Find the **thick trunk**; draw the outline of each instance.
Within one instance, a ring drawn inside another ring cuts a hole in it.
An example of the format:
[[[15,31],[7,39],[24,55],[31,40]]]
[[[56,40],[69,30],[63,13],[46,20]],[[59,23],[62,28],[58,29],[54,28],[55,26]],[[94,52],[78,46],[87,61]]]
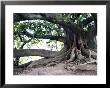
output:
[[[97,49],[97,38],[96,40],[97,33],[96,35],[95,30],[90,30],[87,34],[85,40],[86,38],[86,42],[87,44],[90,49]]]
[[[87,56],[85,57],[90,58],[97,59],[97,53],[95,51],[88,49],[82,49],[81,51],[83,56]]]
[[[89,48],[93,49],[97,49],[97,41],[95,36],[90,38],[89,38],[87,42]]]
[[[96,59],[97,57],[97,52],[96,52],[91,49],[97,49],[97,42],[95,38],[95,36],[91,35],[85,37],[88,37],[85,39],[80,36],[77,41],[78,43],[77,44],[77,48],[82,51],[81,52],[82,55],[88,57],[86,58],[91,58]],[[90,40],[87,40],[88,39]]]

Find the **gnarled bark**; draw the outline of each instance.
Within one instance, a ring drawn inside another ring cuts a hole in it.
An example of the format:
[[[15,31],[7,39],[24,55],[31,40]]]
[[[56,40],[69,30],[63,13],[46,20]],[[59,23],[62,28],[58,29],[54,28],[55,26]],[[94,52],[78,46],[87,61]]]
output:
[[[32,62],[28,67],[29,68],[33,68],[44,65],[44,66],[48,64],[49,63],[57,61],[61,61],[67,59],[67,58],[71,51],[71,49],[68,49],[70,50],[63,52],[65,51],[61,51],[60,54],[57,55],[53,58],[45,59],[40,59]]]

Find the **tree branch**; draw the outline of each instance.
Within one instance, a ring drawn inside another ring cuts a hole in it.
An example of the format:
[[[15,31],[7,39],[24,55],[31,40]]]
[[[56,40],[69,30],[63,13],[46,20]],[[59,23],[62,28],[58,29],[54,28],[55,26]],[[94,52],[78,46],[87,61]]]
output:
[[[27,41],[24,41],[20,48],[20,49],[24,49],[23,48],[25,44],[30,42],[32,39],[32,38]]]
[[[58,52],[57,51],[53,51],[41,49],[18,49],[20,50],[14,49],[14,57],[18,57],[29,56],[36,56],[49,57],[55,57],[55,56]]]
[[[55,15],[54,17],[50,16],[49,17],[47,13],[45,16],[40,15],[42,14],[30,13],[21,13],[19,14],[15,14],[18,15],[19,17],[19,22],[20,21],[25,20],[23,19],[28,20],[38,20],[36,19],[44,20],[57,24],[58,24],[64,27],[68,27],[68,29],[73,29],[71,30],[75,33],[82,34],[83,31],[81,30],[83,29],[77,26],[77,25],[73,23],[71,24],[72,23],[67,23],[62,20],[61,22],[61,20],[59,21],[55,19]],[[15,18],[16,18],[15,16],[14,20]],[[19,16],[19,15],[20,15],[21,16]],[[16,21],[16,20],[15,20],[15,21]],[[18,21],[18,20],[17,20],[17,21]]]

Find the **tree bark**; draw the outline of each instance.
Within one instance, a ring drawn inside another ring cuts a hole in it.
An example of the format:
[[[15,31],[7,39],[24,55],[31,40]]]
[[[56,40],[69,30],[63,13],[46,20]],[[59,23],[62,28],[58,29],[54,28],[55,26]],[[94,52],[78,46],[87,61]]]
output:
[[[14,49],[14,57],[18,57],[31,56],[35,56],[48,57],[55,57],[58,52],[57,51],[53,51],[41,49],[18,49],[20,50]]]
[[[62,61],[66,59],[65,58],[67,59],[68,55],[71,53],[71,49],[67,50],[69,51],[60,51],[60,55],[59,52],[54,58],[44,59],[40,59],[32,62],[28,67],[29,68],[34,68],[44,65],[44,66],[48,64],[49,63],[58,61]]]

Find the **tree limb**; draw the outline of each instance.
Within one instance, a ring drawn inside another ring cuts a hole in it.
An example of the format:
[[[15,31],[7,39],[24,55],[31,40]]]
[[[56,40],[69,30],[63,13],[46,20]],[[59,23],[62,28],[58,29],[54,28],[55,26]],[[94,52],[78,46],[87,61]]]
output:
[[[20,50],[14,49],[14,57],[18,57],[29,56],[35,56],[48,57],[55,57],[55,56],[58,52],[57,51],[53,51],[41,49],[18,49]]]
[[[61,20],[59,21],[55,19],[55,15],[54,17],[45,15],[46,16],[43,16],[37,13],[38,14],[34,13],[22,13],[18,14],[15,15],[18,15],[19,17],[19,21],[25,20],[23,19],[28,20],[38,20],[36,19],[44,20],[57,24],[62,25],[60,26],[68,27],[68,29],[73,29],[74,34],[75,33],[82,34],[83,32],[82,28],[78,27],[77,25],[73,23],[71,24],[72,23],[67,23],[62,20],[61,22]],[[21,16],[19,16],[19,15],[20,15]],[[22,20],[20,20],[20,19],[21,19]],[[15,21],[16,21],[16,20],[15,19]]]
[[[59,55],[56,55],[55,57],[47,59],[40,59],[32,62],[28,67],[29,68],[35,68],[39,66],[46,65],[49,63],[57,61],[61,61],[65,59],[66,58],[67,60],[67,56],[70,54],[71,50],[70,48],[69,50],[68,50],[64,52],[65,51],[61,51],[57,54]],[[60,53],[60,55],[58,54]]]

